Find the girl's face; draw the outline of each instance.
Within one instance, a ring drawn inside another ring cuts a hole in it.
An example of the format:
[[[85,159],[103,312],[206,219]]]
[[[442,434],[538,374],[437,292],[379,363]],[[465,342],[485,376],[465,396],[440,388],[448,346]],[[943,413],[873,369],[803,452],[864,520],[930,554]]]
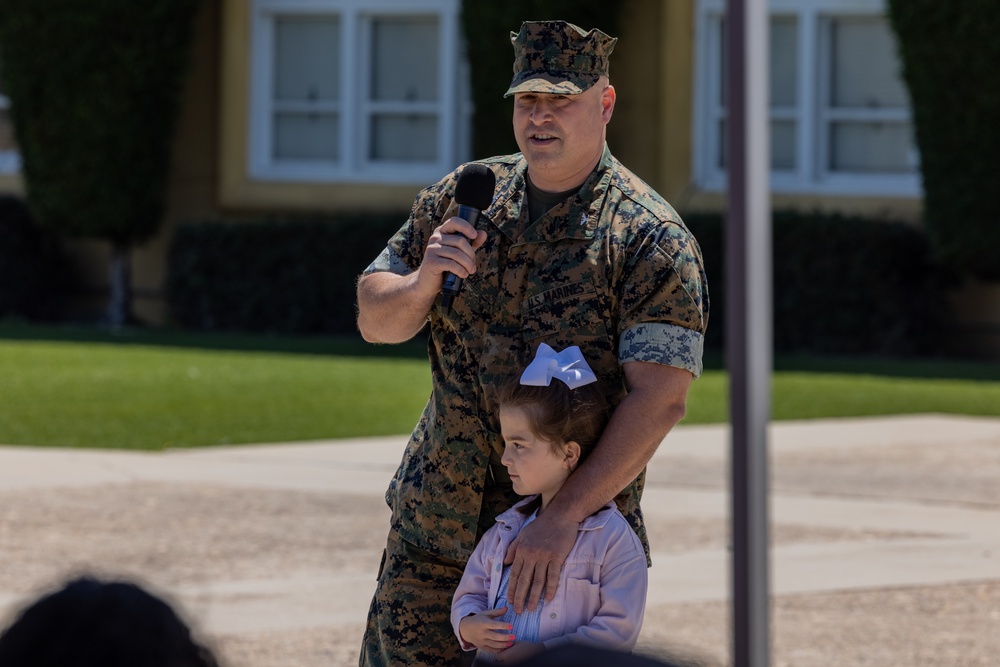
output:
[[[579,459],[579,446],[573,441],[559,448],[563,453],[557,453],[550,441],[541,439],[532,430],[530,420],[525,410],[519,407],[502,407],[498,413],[505,447],[501,461],[509,471],[515,493],[524,496],[540,494],[543,509],[562,486]]]

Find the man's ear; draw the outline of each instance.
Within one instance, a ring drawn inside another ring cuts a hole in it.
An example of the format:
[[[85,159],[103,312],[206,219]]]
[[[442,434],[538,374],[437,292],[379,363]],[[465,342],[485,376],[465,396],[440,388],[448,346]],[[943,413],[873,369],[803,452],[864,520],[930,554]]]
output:
[[[581,451],[580,445],[574,441],[569,441],[564,446],[564,458],[563,463],[565,468],[571,471],[575,469],[579,462]]]
[[[602,121],[606,124],[610,122],[616,102],[616,92],[613,86],[608,83],[602,91]]]

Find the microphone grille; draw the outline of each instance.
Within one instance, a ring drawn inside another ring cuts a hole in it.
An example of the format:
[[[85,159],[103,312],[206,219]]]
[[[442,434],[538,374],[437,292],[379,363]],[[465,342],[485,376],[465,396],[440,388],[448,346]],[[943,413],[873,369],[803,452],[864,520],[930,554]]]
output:
[[[483,164],[471,163],[464,167],[458,176],[455,193],[455,199],[458,204],[472,207],[481,211],[487,209],[493,200],[496,180],[493,171]]]

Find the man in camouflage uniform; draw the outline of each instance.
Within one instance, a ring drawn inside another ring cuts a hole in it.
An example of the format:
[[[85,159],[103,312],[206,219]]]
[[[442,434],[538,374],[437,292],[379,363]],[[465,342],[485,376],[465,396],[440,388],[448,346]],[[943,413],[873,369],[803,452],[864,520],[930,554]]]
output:
[[[587,32],[562,21],[526,22],[513,37],[515,76],[506,96],[515,96],[514,129],[521,153],[481,161],[497,175],[495,198],[474,227],[456,216],[454,196],[458,171],[419,193],[408,220],[358,282],[359,328],[369,342],[403,342],[429,322],[433,391],[385,495],[392,512],[390,534],[370,612],[360,665],[461,665],[463,658],[449,622],[450,599],[476,542],[498,514],[517,500],[500,457],[504,447],[495,410],[497,389],[525,367],[542,341],[558,350],[578,344],[616,411],[601,441],[552,502],[511,548],[511,600],[517,610],[537,607],[544,582],[549,600],[557,585],[560,568],[575,541],[578,523],[614,497],[648,549],[639,506],[646,463],[669,430],[683,417],[689,384],[699,373],[709,306],[699,246],[670,205],[613,157],[605,145],[605,129],[614,109],[615,93],[608,80],[608,59],[616,40],[598,30]],[[448,313],[437,302],[445,271],[464,278],[464,287]]]

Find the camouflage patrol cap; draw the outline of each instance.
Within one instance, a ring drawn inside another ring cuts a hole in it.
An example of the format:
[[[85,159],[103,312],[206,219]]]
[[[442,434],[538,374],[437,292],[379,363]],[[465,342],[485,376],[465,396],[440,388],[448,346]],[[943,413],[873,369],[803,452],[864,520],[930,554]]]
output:
[[[520,92],[531,92],[570,95],[580,94],[595,84],[600,76],[608,75],[609,63],[608,58],[618,40],[597,29],[587,32],[574,24],[563,21],[529,21],[522,23],[519,34],[511,32],[511,40],[515,52],[514,77],[504,98]]]

